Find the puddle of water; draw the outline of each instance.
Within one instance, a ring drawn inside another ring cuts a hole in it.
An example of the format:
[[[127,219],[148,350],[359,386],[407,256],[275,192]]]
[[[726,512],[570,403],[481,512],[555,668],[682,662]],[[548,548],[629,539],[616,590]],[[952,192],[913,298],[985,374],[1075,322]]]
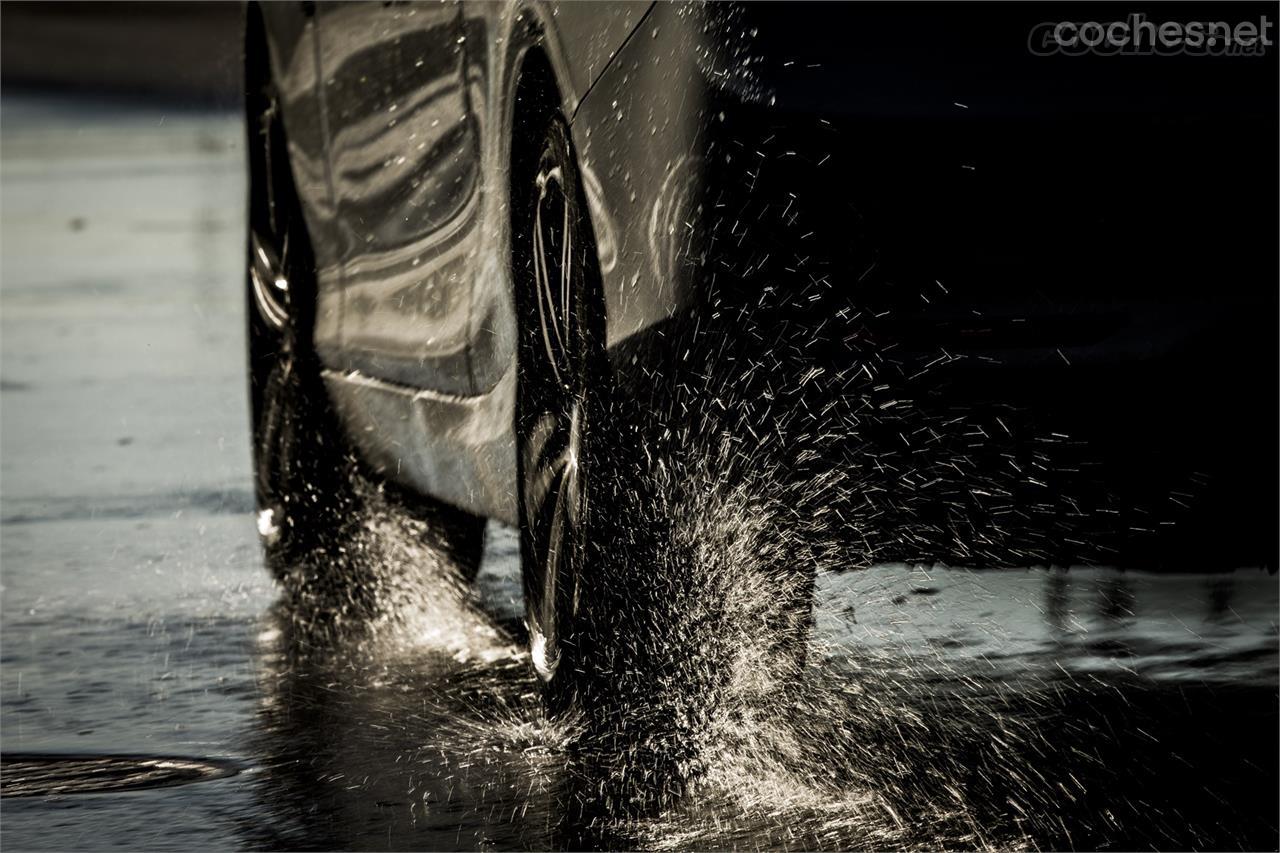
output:
[[[232,762],[196,758],[134,755],[67,755],[19,753],[0,755],[0,797],[44,797],[111,792],[177,786],[234,775],[239,769]]]

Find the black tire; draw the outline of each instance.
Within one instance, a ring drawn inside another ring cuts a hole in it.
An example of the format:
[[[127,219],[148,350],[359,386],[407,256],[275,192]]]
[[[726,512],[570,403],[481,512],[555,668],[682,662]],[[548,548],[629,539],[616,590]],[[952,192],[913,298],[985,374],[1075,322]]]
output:
[[[245,99],[249,170],[247,277],[248,358],[256,508],[270,568],[280,577],[297,556],[315,546],[314,532],[332,525],[338,508],[328,496],[335,495],[335,461],[329,457],[340,452],[328,415],[318,363],[314,357],[311,336],[315,318],[315,261],[292,178],[278,94],[267,73],[250,83]],[[267,65],[263,56],[254,63],[251,43],[247,77]],[[251,9],[248,32],[252,39],[255,19]]]
[[[598,429],[607,371],[604,349],[604,317],[597,255],[581,180],[567,127],[562,118],[553,114],[531,138],[541,140],[536,159],[531,156],[513,170],[512,213],[513,266],[519,327],[516,424],[521,551],[527,621],[534,667],[544,682],[549,708],[558,712],[571,703],[582,667],[578,635],[585,605],[582,593],[593,511],[587,490],[593,462],[592,433]]]

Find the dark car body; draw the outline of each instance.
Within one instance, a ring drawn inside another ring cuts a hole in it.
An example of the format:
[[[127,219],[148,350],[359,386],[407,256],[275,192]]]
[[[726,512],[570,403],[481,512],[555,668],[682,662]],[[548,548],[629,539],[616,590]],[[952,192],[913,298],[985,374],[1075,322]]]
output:
[[[514,418],[516,320],[509,259],[509,174],[515,135],[513,97],[532,54],[548,67],[579,158],[598,251],[611,367],[621,381],[644,382],[636,343],[703,304],[722,252],[762,255],[735,266],[735,287],[747,295],[768,285],[770,235],[737,221],[751,197],[792,198],[809,228],[788,251],[813,263],[796,273],[863,289],[882,341],[925,362],[940,351],[958,362],[927,393],[951,401],[1000,400],[1052,413],[1075,434],[1092,435],[1123,477],[1140,479],[1178,467],[1212,479],[1201,537],[1252,541],[1243,562],[1273,562],[1276,458],[1276,56],[1040,56],[1028,49],[1028,37],[1040,21],[1106,17],[1098,7],[838,4],[498,3],[279,3],[262,5],[289,143],[290,160],[317,258],[318,307],[314,335],[328,391],[347,433],[370,463],[409,487],[480,515],[516,521]],[[1152,18],[1253,18],[1260,7],[1180,6],[1152,10]]]

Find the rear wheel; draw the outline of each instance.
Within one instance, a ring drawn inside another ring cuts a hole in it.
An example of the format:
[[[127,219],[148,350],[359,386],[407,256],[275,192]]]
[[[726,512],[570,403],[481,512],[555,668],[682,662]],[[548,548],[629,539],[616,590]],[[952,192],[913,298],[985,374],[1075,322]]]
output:
[[[592,464],[592,432],[599,427],[598,402],[606,374],[598,263],[583,192],[566,125],[557,115],[542,126],[540,154],[514,176],[512,237],[519,328],[516,422],[521,547],[527,621],[534,667],[545,683],[550,707],[559,711],[571,701],[581,662],[578,637],[584,608],[582,593],[592,512],[587,490]]]
[[[249,375],[258,527],[268,549],[269,565],[279,575],[287,568],[289,556],[311,546],[311,532],[323,525],[336,510],[331,500],[335,463],[325,458],[339,451],[333,434],[329,433],[318,364],[312,354],[311,330],[314,322],[314,259],[292,179],[278,96],[273,84],[267,79],[249,90],[246,103],[250,177],[247,260]]]

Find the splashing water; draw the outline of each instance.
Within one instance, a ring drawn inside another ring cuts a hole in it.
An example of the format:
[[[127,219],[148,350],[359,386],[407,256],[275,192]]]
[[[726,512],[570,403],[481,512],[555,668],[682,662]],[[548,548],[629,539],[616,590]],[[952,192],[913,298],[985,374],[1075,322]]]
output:
[[[1224,772],[1196,791],[1147,794],[1178,762],[1215,772],[1211,748],[1187,748],[1194,760],[1164,750],[1151,731],[1180,731],[1189,718],[1164,713],[1162,692],[1148,680],[1030,669],[1021,677],[918,650],[830,647],[813,636],[814,579],[894,560],[980,565],[1097,563],[1176,513],[1161,496],[1145,504],[1113,495],[1085,445],[1004,405],[958,405],[931,398],[927,380],[959,360],[945,352],[905,355],[883,333],[877,283],[863,275],[855,289],[824,269],[795,276],[806,260],[783,240],[754,242],[743,256],[715,255],[720,277],[707,305],[615,355],[640,382],[602,391],[611,431],[589,449],[608,476],[590,485],[591,541],[578,637],[585,665],[572,714],[551,721],[543,715],[518,626],[497,624],[475,601],[467,561],[451,551],[440,526],[450,521],[348,463],[337,486],[313,483],[268,523],[268,555],[283,568],[282,645],[269,669],[267,730],[293,732],[300,701],[339,717],[364,702],[413,749],[391,755],[387,802],[409,799],[410,824],[444,827],[460,808],[504,814],[505,835],[469,841],[523,846],[1003,848],[1144,844],[1230,844],[1267,835],[1266,821],[1242,808],[1233,824],[1189,826],[1177,816],[1240,789]],[[318,495],[333,507],[326,536],[300,544],[290,536],[290,518]],[[361,673],[354,697],[330,696],[316,686],[346,669]],[[764,211],[752,208],[723,223],[726,240],[741,246],[737,221],[764,221]],[[805,230],[787,204],[775,232]],[[417,688],[427,676],[450,689],[435,695]],[[340,744],[326,761],[339,767],[352,745]],[[773,274],[796,286],[758,287]],[[828,623],[852,616],[819,612]]]

